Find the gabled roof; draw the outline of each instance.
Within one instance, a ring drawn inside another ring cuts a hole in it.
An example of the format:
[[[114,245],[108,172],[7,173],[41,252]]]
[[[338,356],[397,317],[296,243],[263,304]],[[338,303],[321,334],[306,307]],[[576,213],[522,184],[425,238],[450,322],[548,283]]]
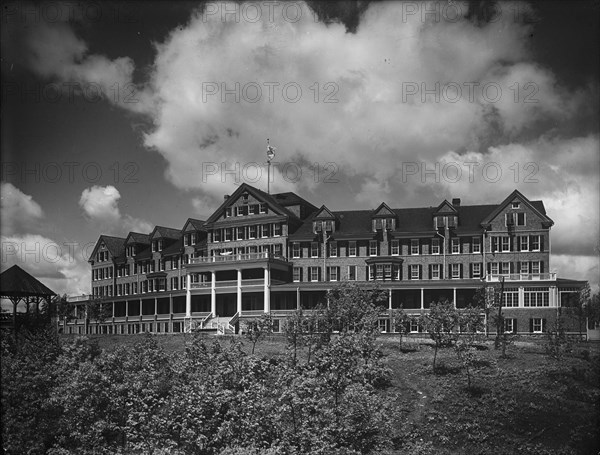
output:
[[[516,189],[486,217],[481,221],[481,225],[485,225],[488,224],[500,213],[515,199],[517,199],[524,204],[531,210],[537,213],[538,216],[551,227],[554,223],[546,214],[542,201],[530,201]]]
[[[313,217],[312,216],[313,221],[318,220],[333,220],[336,218],[334,214],[324,205],[322,205],[320,209],[315,213]]]
[[[149,237],[151,241],[152,240],[157,237],[159,238],[178,239],[181,237],[181,230],[173,228],[166,227],[160,226],[156,226],[153,230]]]
[[[457,212],[456,208],[446,200],[445,200],[436,208],[435,213],[435,215],[446,214],[456,214]]]
[[[101,235],[98,240],[92,252],[88,261],[92,261],[96,254],[98,249],[103,242],[105,244],[107,249],[113,258],[116,258],[124,254],[125,250],[125,238],[109,236],[105,235]]]
[[[292,192],[285,192],[283,193],[278,193],[272,195],[275,199],[281,206],[286,207],[294,205],[307,205],[311,207],[315,210],[318,208],[312,204],[296,194]]]
[[[183,238],[181,237],[176,241],[166,247],[161,251],[162,255],[168,256],[171,255],[175,255],[183,253],[184,248],[183,247]]]
[[[298,219],[298,217],[278,202],[275,197],[277,195],[270,195],[260,190],[245,183],[242,183],[231,196],[222,203],[209,218],[205,223],[213,223],[221,217],[225,208],[233,204],[243,192],[247,192],[255,197],[255,198],[268,204],[269,208],[275,212],[290,217],[288,218]]]
[[[126,240],[126,244],[134,243],[141,244],[149,244],[150,242],[150,238],[149,234],[145,234],[134,232],[130,232],[127,237]]]
[[[378,208],[374,210],[373,217],[376,218],[392,217],[396,217],[396,213],[384,202],[382,202]]]
[[[205,221],[197,219],[190,218],[189,217],[183,227],[182,231],[186,231],[188,230],[188,226],[191,226],[193,230],[199,231],[204,230],[204,225]]]
[[[14,265],[0,274],[0,295],[3,297],[16,297],[39,296],[45,297],[55,295],[55,293],[34,277],[17,265]]]

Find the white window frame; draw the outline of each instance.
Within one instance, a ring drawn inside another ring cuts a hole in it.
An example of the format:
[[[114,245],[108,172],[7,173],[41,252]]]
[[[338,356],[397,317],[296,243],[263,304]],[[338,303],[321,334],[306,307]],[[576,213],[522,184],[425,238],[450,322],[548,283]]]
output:
[[[531,261],[530,268],[530,273],[533,274],[540,274],[541,272],[541,261]]]
[[[300,267],[293,267],[293,282],[300,282],[301,280],[302,268]]]
[[[527,221],[525,212],[518,212],[520,213],[515,213],[515,215],[514,222],[515,226],[526,226],[527,223],[525,222]],[[519,222],[519,216],[522,215],[523,217],[523,222],[521,225]]]
[[[472,253],[481,253],[481,241],[480,237],[472,237],[471,250]]]
[[[416,280],[420,279],[419,266],[420,265],[412,264],[411,263],[410,268],[411,280]]]
[[[532,333],[543,333],[543,318],[532,318]]]
[[[439,264],[432,264],[431,271],[431,279],[433,280],[437,280],[441,279],[440,271],[441,267],[441,265]]]
[[[249,239],[256,239],[257,237],[257,226],[255,225],[250,225],[248,229],[248,235]]]
[[[500,274],[505,275],[511,274],[510,273],[510,262],[506,261],[504,261],[500,263]]]
[[[319,267],[313,266],[311,267],[309,267],[309,271],[310,279],[311,282],[318,282],[319,280]],[[313,278],[313,274],[316,274],[316,280],[314,279]]]
[[[331,241],[329,244],[329,257],[336,257],[338,256],[337,251],[338,253],[337,242],[335,241]]]
[[[453,264],[455,263],[451,264],[451,278],[454,279],[460,279],[460,268],[461,270],[460,264]]]
[[[434,255],[439,255],[440,253],[440,239],[438,238],[433,238],[431,242],[431,254]]]
[[[398,256],[400,253],[400,243],[398,239],[393,239],[391,242],[391,255],[394,256]]]
[[[480,278],[481,276],[481,263],[473,263],[472,266],[472,277],[475,278]]]
[[[510,252],[510,237],[506,236],[503,236],[499,238],[501,239],[500,243],[500,251],[503,252]]]
[[[411,239],[410,250],[410,254],[413,255],[419,255],[420,251],[419,250],[420,243],[418,239]]]
[[[319,243],[317,242],[311,242],[311,258],[318,258],[319,256]]]
[[[531,242],[530,251],[541,251],[541,236],[539,235],[533,235],[531,239]],[[537,243],[537,247],[536,249],[535,244],[536,243]]]
[[[356,257],[357,255],[357,242],[355,241],[349,241],[348,246],[348,256],[351,257]]]
[[[529,236],[525,235],[526,236],[519,236],[519,250],[522,251],[529,251]]]
[[[328,266],[327,270],[328,280],[329,281],[333,281],[337,282],[339,280],[338,271],[338,267],[336,266]]]
[[[460,239],[456,238],[452,238],[451,241],[451,254],[460,254]]]
[[[530,270],[529,262],[527,261],[520,261],[520,273],[523,274],[529,274]]]
[[[515,333],[514,326],[515,328],[515,318],[505,318],[504,320],[505,324],[504,328],[504,332],[509,333]]]
[[[378,256],[378,241],[376,240],[370,240],[369,243],[369,256]]]
[[[357,270],[356,265],[349,265],[348,268],[348,280],[351,281],[356,281],[357,279]],[[352,269],[354,277],[352,277],[351,271]]]
[[[293,242],[292,247],[292,258],[300,258],[301,254],[301,244],[298,242]]]

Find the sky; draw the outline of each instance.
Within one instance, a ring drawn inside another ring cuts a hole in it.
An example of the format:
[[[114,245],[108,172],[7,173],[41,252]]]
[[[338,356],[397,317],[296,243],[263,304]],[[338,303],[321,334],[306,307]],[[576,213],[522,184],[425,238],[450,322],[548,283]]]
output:
[[[18,263],[56,292],[73,295],[91,292],[89,255],[100,234],[126,237],[129,231],[150,232],[155,225],[182,228],[188,217],[204,219],[242,182],[267,190],[266,140],[277,149],[272,168],[271,192],[294,191],[317,206],[324,204],[332,210],[373,209],[383,202],[394,208],[436,206],[446,199],[461,198],[463,204],[499,204],[516,188],[531,200],[542,200],[553,221],[551,270],[566,278],[585,279],[597,291],[600,277],[599,4],[593,1],[547,2],[275,2],[80,2],[5,2],[2,9],[1,56],[1,270]]]

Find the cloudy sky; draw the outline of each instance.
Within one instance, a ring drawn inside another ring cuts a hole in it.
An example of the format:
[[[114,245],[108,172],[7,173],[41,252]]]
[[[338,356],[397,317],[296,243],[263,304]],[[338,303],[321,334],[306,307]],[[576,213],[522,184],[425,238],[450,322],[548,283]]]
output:
[[[2,177],[2,270],[18,262],[57,292],[73,294],[90,292],[88,254],[101,233],[125,237],[130,230],[148,232],[155,224],[181,228],[188,217],[206,218],[241,181],[266,189],[266,138],[276,147],[271,191],[295,191],[318,206],[324,203],[333,210],[374,208],[384,201],[395,208],[438,205],[442,200],[460,196],[463,204],[499,203],[515,188],[532,200],[542,199],[555,225],[552,229],[552,268],[563,277],[586,279],[598,289],[599,265],[599,31],[597,2],[343,2],[332,4],[289,2],[220,3],[174,2],[84,2],[6,3],[2,12]]]

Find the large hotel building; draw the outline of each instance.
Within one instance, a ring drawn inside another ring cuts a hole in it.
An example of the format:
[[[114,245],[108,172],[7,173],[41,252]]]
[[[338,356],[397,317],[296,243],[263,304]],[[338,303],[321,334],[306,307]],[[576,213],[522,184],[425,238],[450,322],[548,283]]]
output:
[[[82,298],[74,319],[61,325],[66,333],[99,333],[114,334],[182,332],[198,329],[215,330],[219,333],[237,333],[242,320],[270,312],[277,330],[282,330],[285,317],[298,308],[309,309],[325,301],[327,291],[346,279],[367,287],[376,284],[389,295],[387,308],[381,310],[380,327],[383,332],[395,331],[391,321],[391,310],[402,307],[410,314],[418,315],[434,302],[448,299],[460,309],[468,306],[479,288],[503,282],[503,301],[507,330],[516,333],[542,333],[559,309],[575,296],[584,282],[558,278],[551,268],[551,229],[553,222],[547,215],[542,201],[531,201],[516,190],[498,204],[462,206],[460,199],[445,200],[436,207],[410,208],[393,208],[384,203],[372,210],[333,211],[323,205],[319,208],[294,193],[269,194],[243,183],[233,194],[225,196],[223,203],[206,221],[189,218],[182,228],[156,226],[151,233],[130,232],[125,238],[100,235],[91,258],[93,298],[99,298],[108,309],[108,318],[101,322],[88,321],[83,310],[86,299]],[[410,331],[419,332],[416,320]]]

